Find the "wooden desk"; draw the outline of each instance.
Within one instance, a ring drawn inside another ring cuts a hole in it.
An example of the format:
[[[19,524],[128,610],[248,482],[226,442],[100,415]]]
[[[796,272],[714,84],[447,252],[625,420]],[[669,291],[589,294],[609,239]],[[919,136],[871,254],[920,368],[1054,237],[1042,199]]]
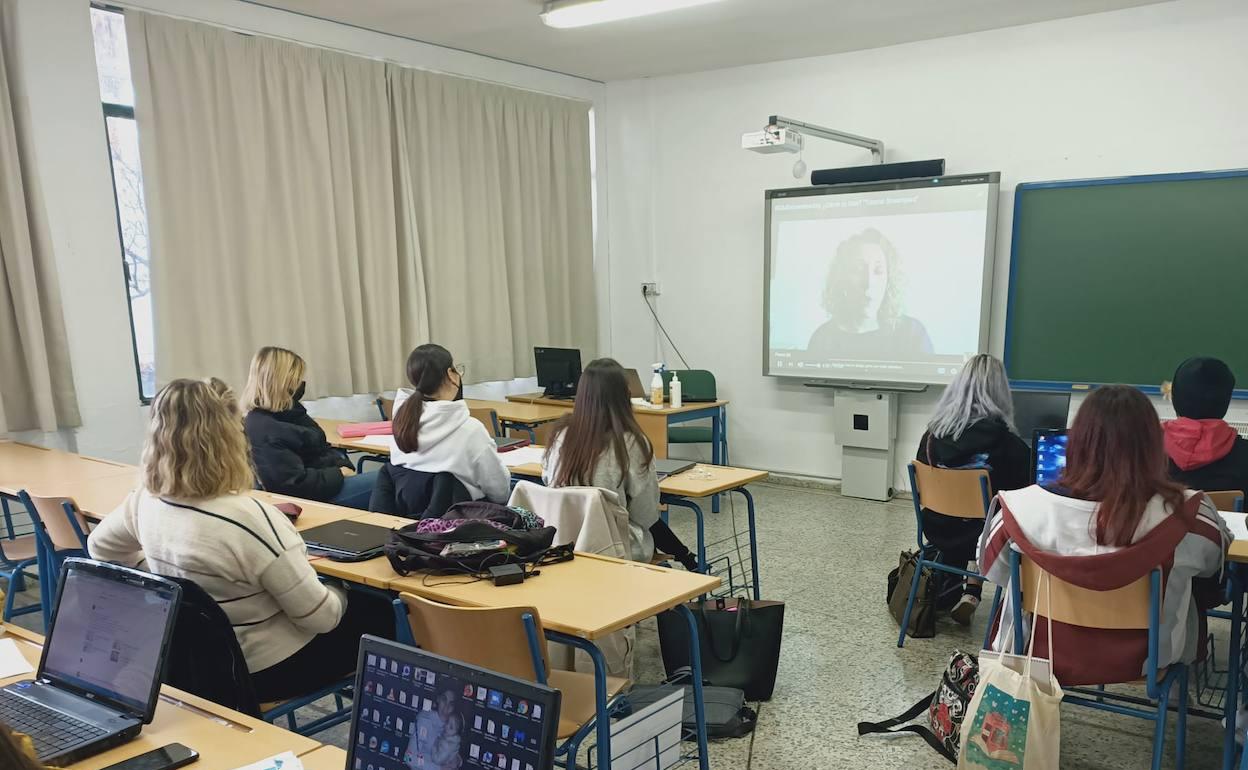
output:
[[[182,743],[200,752],[200,760],[193,766],[199,770],[229,770],[289,750],[297,754],[312,751],[320,746],[317,742],[165,685],[152,724],[145,726],[135,740],[69,766],[66,770],[97,770],[174,742]],[[37,667],[41,650],[40,637],[5,623],[3,627],[7,635],[22,639],[17,644],[32,665]],[[31,676],[27,675],[0,681],[0,687]]]
[[[720,578],[586,553],[578,553],[572,561],[540,567],[541,575],[512,586],[497,587],[488,581],[459,580],[454,577],[430,578],[427,585],[423,574],[392,578],[390,590],[409,592],[433,601],[464,607],[529,606],[537,608],[544,628],[589,640],[595,640],[709,592],[720,585]]]
[[[356,421],[321,418],[315,418],[315,422],[322,428],[330,445],[340,449],[374,455],[380,455],[389,456],[389,448],[365,443],[361,438],[343,438],[338,432],[338,426],[357,424]]]
[[[737,489],[749,484],[766,480],[770,474],[766,471],[714,465],[699,464],[681,473],[665,477],[660,482],[660,494],[690,498],[703,498]]]
[[[498,401],[474,399],[465,399],[465,403],[472,409],[490,409],[494,410],[500,422],[514,426],[533,427],[557,420],[570,411],[570,402],[562,402],[556,405],[509,401]]]
[[[0,441],[0,495],[16,497],[20,490],[27,489],[37,494],[43,490],[54,488],[68,481],[77,481],[131,474],[134,470],[134,466],[86,457],[70,453],[12,441]]]
[[[346,770],[347,754],[343,749],[334,746],[326,745],[299,756],[300,761],[303,766],[304,770]]]

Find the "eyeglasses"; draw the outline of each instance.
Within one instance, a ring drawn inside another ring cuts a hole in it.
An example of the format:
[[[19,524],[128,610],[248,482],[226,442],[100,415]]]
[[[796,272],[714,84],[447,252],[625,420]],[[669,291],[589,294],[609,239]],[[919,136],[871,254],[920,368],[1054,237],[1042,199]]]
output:
[[[453,366],[453,370],[462,377],[466,374],[467,367],[466,364],[461,363]]]

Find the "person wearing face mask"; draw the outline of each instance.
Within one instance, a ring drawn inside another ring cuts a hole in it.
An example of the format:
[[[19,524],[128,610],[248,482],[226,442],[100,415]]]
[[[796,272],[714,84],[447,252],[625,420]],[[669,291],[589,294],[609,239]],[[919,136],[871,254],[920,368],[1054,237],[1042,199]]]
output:
[[[298,354],[284,348],[267,346],[257,352],[251,362],[248,380],[241,401],[245,413],[244,424],[259,485],[263,489],[280,494],[366,510],[377,473],[355,474],[346,455],[329,444],[322,429],[307,413],[301,401],[305,391],[306,363]]]
[[[393,441],[390,470],[395,479],[396,488],[403,485],[406,470],[426,474],[451,473],[473,500],[485,499],[498,503],[506,503],[510,494],[510,472],[498,455],[496,442],[481,422],[472,418],[462,398],[464,367],[455,365],[450,352],[438,344],[425,344],[414,349],[407,359],[406,372],[412,389],[399,389],[395,399],[393,415]]]
[[[895,246],[881,233],[872,227],[849,238],[838,246],[826,276],[823,303],[829,319],[816,329],[808,342],[807,350],[849,359],[888,357],[903,359],[910,356],[931,354],[934,346],[922,322],[903,313],[903,278]]]

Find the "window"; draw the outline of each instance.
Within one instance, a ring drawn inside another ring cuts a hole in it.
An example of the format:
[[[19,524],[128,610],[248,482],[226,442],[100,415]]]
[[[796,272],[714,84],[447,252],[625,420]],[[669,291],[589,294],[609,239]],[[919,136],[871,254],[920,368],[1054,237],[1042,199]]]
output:
[[[136,123],[134,113],[134,99],[123,16],[119,10],[92,6],[91,14],[97,64],[118,217],[118,226],[130,317],[138,387],[141,401],[147,404],[155,393],[155,362],[150,282],[148,229]]]

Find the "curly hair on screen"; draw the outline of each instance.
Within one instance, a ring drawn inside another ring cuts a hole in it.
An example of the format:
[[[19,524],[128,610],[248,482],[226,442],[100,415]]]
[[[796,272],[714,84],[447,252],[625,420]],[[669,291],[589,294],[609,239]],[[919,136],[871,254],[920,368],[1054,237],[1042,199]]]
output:
[[[829,317],[841,323],[849,323],[857,320],[857,315],[861,310],[861,301],[850,282],[843,280],[850,267],[865,260],[867,248],[877,247],[884,256],[888,272],[887,288],[878,313],[878,319],[882,325],[895,324],[903,313],[903,297],[905,282],[896,248],[886,236],[875,228],[869,228],[846,239],[839,244],[830,263],[822,296],[822,304]]]
[[[236,402],[228,388],[222,393],[219,386],[201,380],[179,379],[170,383],[156,395],[151,408],[151,422],[141,461],[144,486],[151,494],[185,500],[202,500],[250,489],[254,482],[249,450]]]

